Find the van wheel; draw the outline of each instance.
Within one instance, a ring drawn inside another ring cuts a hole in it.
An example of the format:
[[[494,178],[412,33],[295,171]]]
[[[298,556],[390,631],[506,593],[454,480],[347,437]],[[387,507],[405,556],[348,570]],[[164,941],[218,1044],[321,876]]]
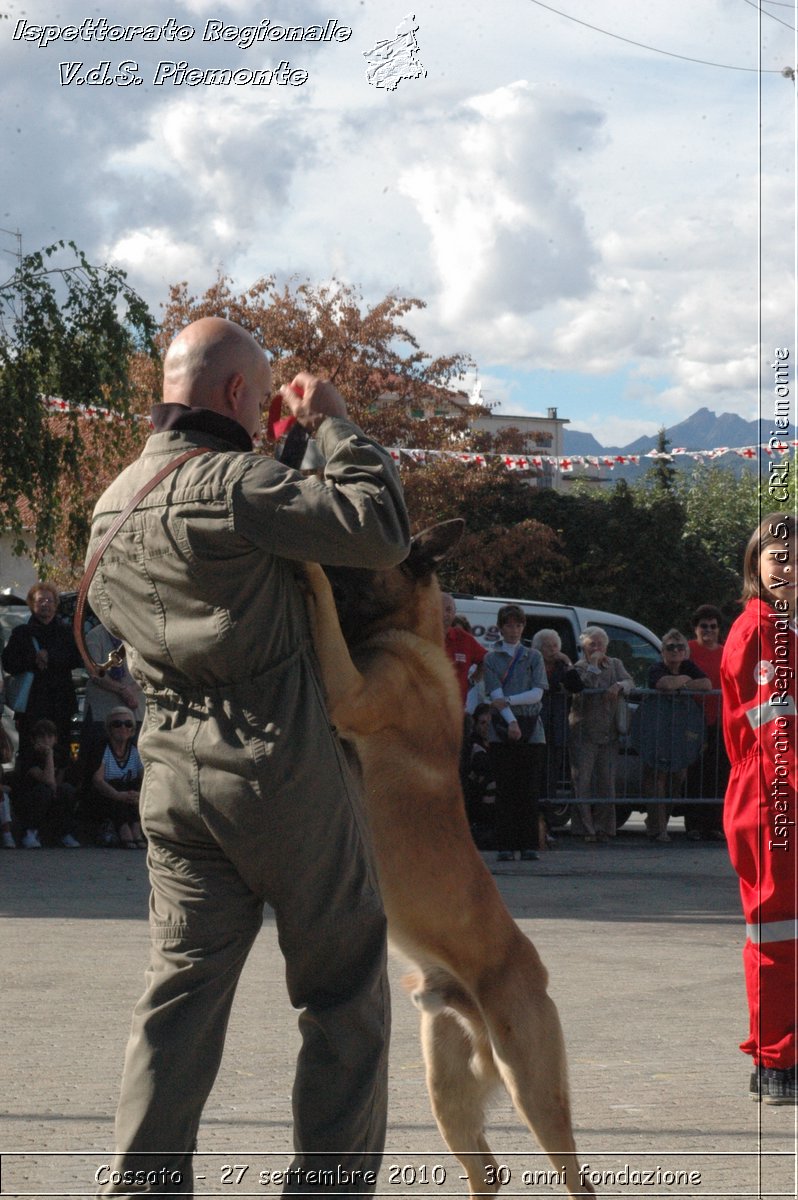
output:
[[[633,806],[615,804],[616,820],[616,829],[620,829],[627,822],[633,811]]]

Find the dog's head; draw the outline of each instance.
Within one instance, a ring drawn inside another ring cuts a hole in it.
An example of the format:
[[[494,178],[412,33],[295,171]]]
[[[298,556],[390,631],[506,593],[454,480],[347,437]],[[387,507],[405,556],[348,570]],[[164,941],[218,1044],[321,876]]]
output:
[[[435,574],[439,564],[451,551],[463,535],[464,520],[454,519],[433,526],[413,537],[407,558],[397,567],[376,571],[339,567],[324,567],[331,583],[342,631],[349,647],[353,647],[364,642],[375,633],[388,629],[406,629],[438,641],[442,639],[442,626],[440,592]]]

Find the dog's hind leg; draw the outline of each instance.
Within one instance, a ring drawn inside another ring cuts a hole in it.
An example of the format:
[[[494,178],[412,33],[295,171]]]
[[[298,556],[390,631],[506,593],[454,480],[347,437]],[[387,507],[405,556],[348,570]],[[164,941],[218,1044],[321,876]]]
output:
[[[499,1073],[519,1114],[532,1130],[554,1166],[571,1197],[594,1196],[595,1192],[591,1184],[582,1177],[572,1129],[568,1090],[565,1048],[557,1009],[545,989],[545,971],[533,947],[527,942],[528,952],[519,954],[515,964],[497,972],[478,992]]]
[[[500,1189],[497,1179],[498,1165],[485,1138],[484,1129],[485,1102],[500,1081],[493,1065],[491,1049],[486,1034],[476,1029],[472,1036],[451,1009],[445,1007],[434,1012],[422,1007],[421,1022],[421,1039],[426,1065],[427,1086],[433,1113],[444,1140],[463,1166],[468,1177],[470,1195],[491,1195]]]

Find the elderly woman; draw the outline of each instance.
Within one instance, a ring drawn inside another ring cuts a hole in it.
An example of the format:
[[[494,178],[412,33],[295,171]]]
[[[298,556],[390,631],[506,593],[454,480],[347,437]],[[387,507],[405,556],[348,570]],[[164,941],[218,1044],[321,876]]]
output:
[[[606,841],[616,835],[615,788],[615,776],[618,740],[618,710],[621,697],[633,689],[633,681],[620,659],[606,655],[609,641],[606,631],[597,626],[588,626],[580,636],[582,655],[574,668],[586,691],[574,698],[569,716],[569,748],[573,788],[576,801],[572,810],[572,831],[583,835],[586,842]],[[591,804],[590,799],[603,798],[604,804]]]
[[[555,629],[542,628],[532,637],[532,647],[541,653],[549,687],[543,694],[541,716],[545,738],[545,764],[542,794],[545,800],[556,802],[558,785],[565,772],[565,755],[567,743],[569,693],[581,691],[584,686],[571,661],[562,650],[561,638]]]
[[[139,821],[139,794],[143,777],[143,765],[133,741],[136,728],[135,713],[125,706],[117,706],[110,711],[105,720],[108,740],[101,762],[93,776],[93,784],[96,800],[95,807],[111,821],[120,845],[125,848],[143,848],[146,844]]]
[[[648,675],[648,687],[672,696],[685,691],[701,692],[712,690],[712,681],[689,657],[690,651],[687,639],[678,629],[671,629],[662,637],[661,662],[650,667]],[[686,778],[686,768],[671,770],[655,770],[655,792],[660,802],[647,806],[646,827],[649,837],[659,842],[670,842],[670,837],[666,830],[673,804],[665,802],[665,796],[671,796],[682,789]]]
[[[59,593],[51,583],[40,582],[33,585],[26,596],[31,613],[28,622],[15,627],[2,654],[3,669],[9,675],[23,675],[30,672],[33,677],[24,711],[15,711],[15,723],[19,732],[19,772],[23,775],[30,765],[32,756],[32,730],[38,721],[44,719],[52,721],[57,731],[56,766],[64,766],[68,758],[72,718],[76,708],[76,698],[72,678],[72,670],[83,665],[70,627],[58,618]]]
[[[501,639],[484,660],[484,686],[493,710],[489,750],[490,761],[496,782],[498,861],[512,861],[518,850],[523,861],[536,860],[539,846],[539,800],[541,753],[544,743],[543,727],[540,720],[541,700],[548,683],[542,657],[538,651],[524,646],[521,640],[526,621],[524,610],[511,603],[500,608],[497,619]]]

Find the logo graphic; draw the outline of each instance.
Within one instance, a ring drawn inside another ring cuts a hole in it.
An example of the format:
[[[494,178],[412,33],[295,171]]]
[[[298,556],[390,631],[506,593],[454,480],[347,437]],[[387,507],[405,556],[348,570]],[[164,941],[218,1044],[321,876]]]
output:
[[[372,86],[394,91],[402,80],[425,78],[428,73],[418,58],[419,50],[416,34],[419,27],[414,14],[410,12],[396,28],[394,39],[380,39],[370,50],[363,52],[368,63],[367,74],[368,81]]]
[[[754,679],[757,684],[763,686],[771,682],[775,676],[775,669],[772,663],[766,660],[762,660],[757,665],[754,672]]]

